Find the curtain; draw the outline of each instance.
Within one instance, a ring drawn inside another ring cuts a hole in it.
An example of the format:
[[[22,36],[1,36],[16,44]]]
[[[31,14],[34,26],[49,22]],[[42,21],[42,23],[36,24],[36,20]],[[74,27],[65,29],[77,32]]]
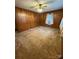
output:
[[[49,13],[51,14],[48,13],[46,17],[46,19],[45,23],[48,25],[52,25],[53,23],[53,14]]]
[[[64,28],[63,27],[63,17],[60,23],[60,29]]]
[[[60,24],[60,29],[61,37],[63,37],[63,17]]]

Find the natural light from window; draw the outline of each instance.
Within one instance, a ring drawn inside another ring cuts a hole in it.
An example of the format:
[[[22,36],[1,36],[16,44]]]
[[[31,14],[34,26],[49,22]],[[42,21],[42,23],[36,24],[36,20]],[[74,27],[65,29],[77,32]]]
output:
[[[46,17],[46,19],[45,23],[48,25],[52,25],[53,23],[53,19],[54,21],[53,17],[54,18],[52,13],[48,13]]]

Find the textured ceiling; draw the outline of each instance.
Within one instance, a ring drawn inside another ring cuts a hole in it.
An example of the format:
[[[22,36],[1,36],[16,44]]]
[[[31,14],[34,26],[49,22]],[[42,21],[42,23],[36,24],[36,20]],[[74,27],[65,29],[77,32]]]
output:
[[[43,10],[43,12],[46,12],[56,10],[63,8],[63,0],[54,0],[54,2],[49,2],[53,0],[38,0],[39,3],[47,3],[47,8],[46,6]],[[15,6],[18,7],[30,10],[35,12],[39,12],[34,8],[30,8],[32,5],[33,7],[33,2],[35,2],[35,0],[15,0]]]

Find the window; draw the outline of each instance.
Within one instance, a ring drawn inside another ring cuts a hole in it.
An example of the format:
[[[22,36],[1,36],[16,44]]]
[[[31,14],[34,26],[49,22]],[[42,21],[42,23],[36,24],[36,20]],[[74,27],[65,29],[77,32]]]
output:
[[[49,13],[48,13],[46,17],[46,22],[44,22],[48,25],[52,25],[53,23],[53,19],[54,21],[53,17],[54,19],[53,14]]]

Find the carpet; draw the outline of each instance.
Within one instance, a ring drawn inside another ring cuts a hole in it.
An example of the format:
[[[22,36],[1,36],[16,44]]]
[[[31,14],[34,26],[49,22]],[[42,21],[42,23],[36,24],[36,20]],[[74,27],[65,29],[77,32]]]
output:
[[[60,36],[59,29],[52,28],[48,27],[38,26],[40,27],[36,27],[22,32],[17,32],[15,38],[16,36],[15,43],[16,43],[15,48],[15,58],[18,59],[59,59],[61,56],[61,40]]]

